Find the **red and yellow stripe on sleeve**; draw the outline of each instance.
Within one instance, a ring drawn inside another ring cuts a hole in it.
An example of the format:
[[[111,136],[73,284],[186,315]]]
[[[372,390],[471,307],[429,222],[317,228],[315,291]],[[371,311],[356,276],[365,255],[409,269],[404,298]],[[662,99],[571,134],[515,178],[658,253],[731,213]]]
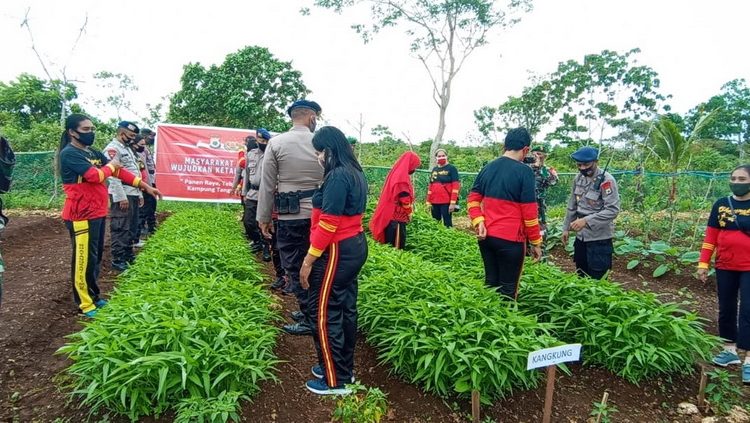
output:
[[[472,191],[469,195],[467,199],[467,208],[469,216],[470,217],[472,226],[476,227],[479,223],[484,221],[485,219],[481,205],[484,197],[480,194],[476,192]]]
[[[709,264],[716,248],[716,243],[718,238],[719,230],[720,229],[709,226],[706,230],[706,232],[702,246],[700,252],[698,267],[700,269],[709,269]]]
[[[317,225],[311,232],[310,245],[308,253],[316,257],[320,257],[325,250],[331,243],[338,228],[342,216],[337,216],[323,213],[321,215]]]

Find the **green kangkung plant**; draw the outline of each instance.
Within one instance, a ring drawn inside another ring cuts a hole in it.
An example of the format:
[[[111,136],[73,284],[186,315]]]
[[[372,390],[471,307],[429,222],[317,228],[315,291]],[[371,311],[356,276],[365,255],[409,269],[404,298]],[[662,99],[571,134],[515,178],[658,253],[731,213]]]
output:
[[[125,415],[133,421],[147,415],[160,415],[170,409],[177,410],[177,421],[224,422],[237,419],[238,401],[258,392],[260,380],[275,379],[273,372],[278,361],[273,352],[277,331],[271,323],[279,317],[271,310],[272,298],[261,288],[261,274],[257,264],[252,260],[234,214],[211,210],[180,211],[168,219],[152,237],[134,264],[120,278],[108,306],[101,311],[93,321],[85,323],[83,330],[70,336],[70,342],[58,350],[73,362],[66,372],[73,376],[72,393],[94,412],[102,409]]]

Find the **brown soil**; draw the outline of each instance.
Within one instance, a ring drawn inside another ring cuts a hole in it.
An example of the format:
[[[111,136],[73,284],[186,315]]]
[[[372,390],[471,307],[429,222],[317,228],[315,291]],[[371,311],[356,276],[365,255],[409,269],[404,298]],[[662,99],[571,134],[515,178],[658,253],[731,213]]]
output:
[[[85,421],[89,411],[79,409],[60,388],[65,380],[63,371],[68,363],[67,359],[54,353],[65,341],[64,336],[80,329],[79,319],[72,301],[69,277],[69,237],[61,221],[55,216],[15,216],[3,236],[2,251],[6,263],[5,290],[0,316],[0,421],[15,422]],[[606,371],[589,367],[571,366],[572,376],[558,372],[552,421],[562,422],[585,421],[595,401],[599,401],[604,391],[610,391],[610,402],[620,410],[612,420],[627,422],[692,421],[676,414],[677,403],[693,400],[698,386],[698,375],[650,381],[639,386],[628,383]],[[304,389],[303,384],[309,379],[314,356],[311,338],[281,334],[275,353],[285,362],[278,366],[279,383],[264,383],[260,394],[242,408],[243,422],[328,422],[334,406],[334,400],[315,396]],[[362,336],[356,350],[356,377],[365,385],[378,387],[388,395],[390,409],[387,420],[397,422],[467,422],[470,408],[466,399],[440,399],[390,375],[388,366],[379,364],[376,351],[365,343]],[[627,287],[657,292],[672,300],[689,300],[695,302],[689,306],[711,321],[708,328],[714,331],[716,310],[712,284],[704,285],[687,275],[680,277],[669,275],[655,281],[624,269],[624,264],[618,261],[613,278],[624,282]],[[483,414],[502,422],[540,422],[544,396],[544,385],[532,391],[521,392],[482,409]],[[103,263],[101,286],[105,293],[111,289],[114,275],[110,270],[107,250]],[[563,252],[554,252],[552,259],[565,268],[570,268],[570,262]],[[281,301],[286,315],[296,307],[292,298],[282,296]],[[171,421],[167,416],[163,418],[155,421]]]

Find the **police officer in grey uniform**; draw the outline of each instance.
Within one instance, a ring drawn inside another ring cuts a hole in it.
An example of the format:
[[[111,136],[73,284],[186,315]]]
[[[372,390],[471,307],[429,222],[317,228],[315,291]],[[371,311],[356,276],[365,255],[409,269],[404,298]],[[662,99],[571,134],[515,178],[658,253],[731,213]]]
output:
[[[143,235],[153,234],[156,229],[156,216],[157,200],[154,196],[148,195],[144,197],[144,205],[140,210],[140,228]],[[141,129],[141,134],[146,141],[146,148],[140,153],[145,163],[148,176],[148,186],[156,187],[155,180],[155,163],[152,149],[153,149],[155,138],[155,132],[149,129]]]
[[[562,242],[567,245],[570,230],[576,232],[574,247],[574,259],[577,273],[581,276],[588,276],[595,279],[601,279],[612,267],[614,220],[620,211],[620,200],[616,181],[611,175],[598,167],[598,149],[586,146],[581,148],[572,154],[571,158],[575,160],[580,173],[575,177],[571,196],[568,202],[566,214],[563,224]]]
[[[110,197],[110,227],[112,268],[123,272],[134,259],[133,244],[139,237],[140,233],[139,224],[139,209],[143,204],[143,196],[140,190],[136,187],[125,185],[117,178],[112,177],[108,179],[108,190]],[[116,136],[104,149],[104,154],[111,160],[118,160],[123,167],[140,179],[141,172],[136,154],[131,147],[139,130],[134,123],[123,121],[118,124]]]
[[[273,229],[272,212],[275,204],[278,214],[277,237],[282,267],[286,272],[289,288],[297,298],[300,310],[305,316],[300,322],[284,326],[286,332],[296,335],[311,335],[310,315],[307,309],[307,292],[299,285],[299,275],[302,262],[308,251],[312,209],[312,196],[322,181],[323,169],[319,163],[312,144],[313,132],[316,127],[321,108],[316,102],[305,100],[297,100],[286,110],[293,123],[293,127],[287,132],[273,137],[266,148],[258,197],[257,220],[264,236],[270,240]]]
[[[253,185],[250,181],[256,174],[259,167],[259,163],[263,156],[258,147],[257,141],[255,135],[250,135],[245,138],[245,157],[239,161],[233,185],[232,191],[241,195],[243,210],[243,223],[247,237],[252,241],[251,246],[251,251],[256,252],[261,251],[264,243],[256,221],[258,189],[258,184]]]

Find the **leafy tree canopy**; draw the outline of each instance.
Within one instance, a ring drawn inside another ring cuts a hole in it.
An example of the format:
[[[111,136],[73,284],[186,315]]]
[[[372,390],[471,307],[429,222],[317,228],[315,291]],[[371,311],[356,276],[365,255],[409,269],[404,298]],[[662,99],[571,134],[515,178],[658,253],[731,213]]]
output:
[[[251,46],[227,55],[222,65],[213,65],[207,68],[198,63],[191,63],[185,66],[181,80],[181,89],[171,97],[168,120],[176,123],[244,128],[249,127],[264,127],[274,131],[284,131],[290,126],[285,110],[294,101],[307,95],[309,91],[302,81],[302,73],[293,69],[291,62],[284,62],[277,59],[266,48]]]

